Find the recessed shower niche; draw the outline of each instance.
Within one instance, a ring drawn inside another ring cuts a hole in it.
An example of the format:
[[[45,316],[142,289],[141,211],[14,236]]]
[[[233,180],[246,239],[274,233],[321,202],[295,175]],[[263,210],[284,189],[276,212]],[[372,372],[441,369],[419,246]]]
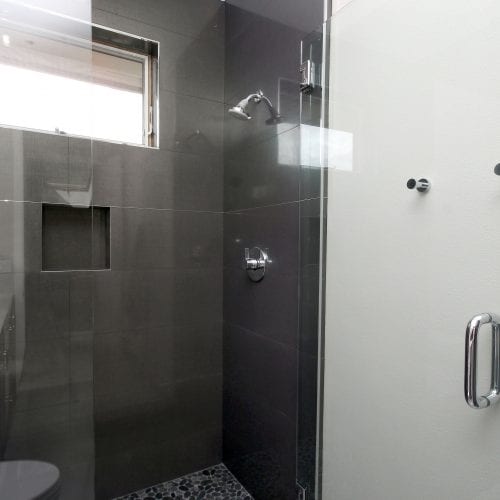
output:
[[[64,205],[56,205],[44,204],[42,208],[42,271],[49,271],[90,270],[110,269],[110,211],[108,207],[76,207]]]

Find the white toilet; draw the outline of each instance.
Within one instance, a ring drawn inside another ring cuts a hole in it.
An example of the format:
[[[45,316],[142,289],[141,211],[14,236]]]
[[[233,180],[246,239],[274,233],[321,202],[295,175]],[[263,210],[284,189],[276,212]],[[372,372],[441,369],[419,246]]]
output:
[[[60,473],[57,467],[48,463],[37,461],[22,460],[24,461],[4,461],[0,462],[0,498],[8,500],[58,500],[59,496],[60,482]]]

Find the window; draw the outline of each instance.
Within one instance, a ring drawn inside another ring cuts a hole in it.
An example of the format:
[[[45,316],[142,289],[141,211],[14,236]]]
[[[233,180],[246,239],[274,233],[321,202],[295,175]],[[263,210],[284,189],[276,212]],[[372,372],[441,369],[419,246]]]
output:
[[[2,28],[0,47],[0,124],[4,125],[149,146],[157,146],[157,99],[158,43],[95,26],[92,29],[92,41],[79,40],[71,37],[56,36],[52,33],[27,31],[15,26]]]

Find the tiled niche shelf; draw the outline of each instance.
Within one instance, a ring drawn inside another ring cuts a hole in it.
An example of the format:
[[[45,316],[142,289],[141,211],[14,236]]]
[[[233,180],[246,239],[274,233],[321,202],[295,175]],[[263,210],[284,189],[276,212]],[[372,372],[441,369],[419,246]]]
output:
[[[102,270],[110,269],[110,211],[108,207],[78,207],[59,205],[44,204],[42,208],[42,271]]]

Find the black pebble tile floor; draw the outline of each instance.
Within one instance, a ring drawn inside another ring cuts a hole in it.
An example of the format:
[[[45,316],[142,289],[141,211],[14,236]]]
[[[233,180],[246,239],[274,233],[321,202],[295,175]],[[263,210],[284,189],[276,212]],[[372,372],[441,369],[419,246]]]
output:
[[[183,499],[196,500],[253,500],[251,496],[223,464],[218,465],[166,482],[137,491],[115,499],[116,500],[179,500]]]

